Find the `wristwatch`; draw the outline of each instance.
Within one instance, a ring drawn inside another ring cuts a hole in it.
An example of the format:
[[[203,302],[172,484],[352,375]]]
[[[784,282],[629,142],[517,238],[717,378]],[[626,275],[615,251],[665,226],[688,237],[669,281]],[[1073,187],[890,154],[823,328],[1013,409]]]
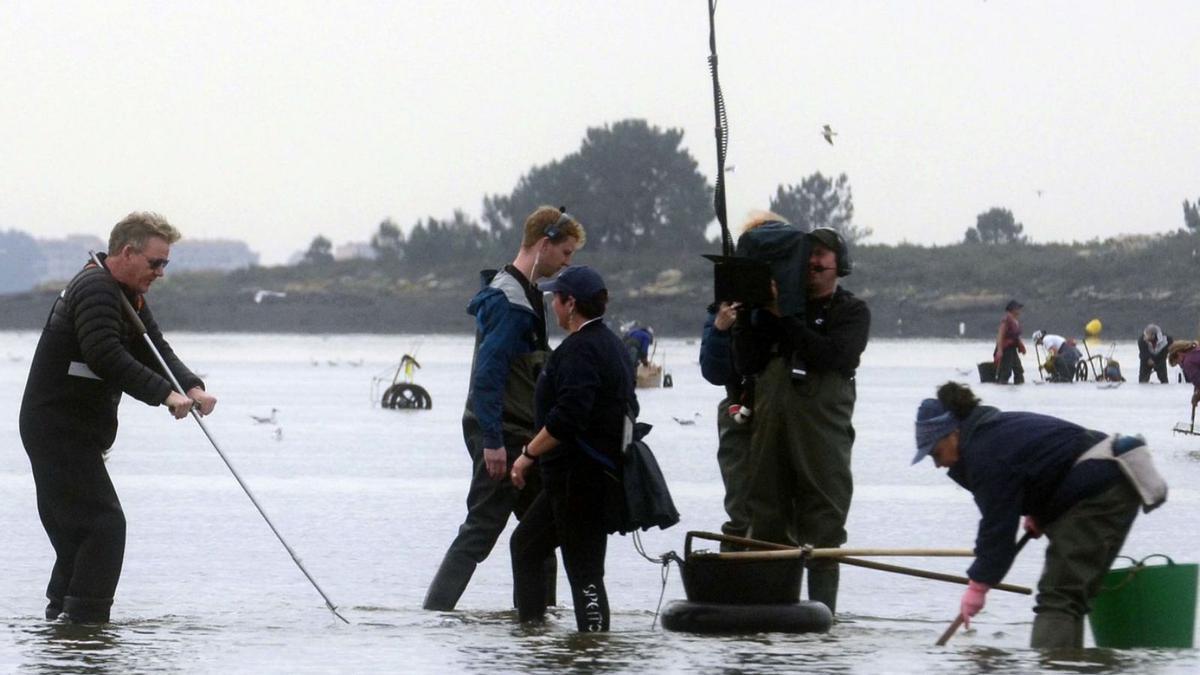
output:
[[[528,452],[528,446],[526,445],[522,447],[521,456],[528,458],[532,461],[536,461],[536,457]]]

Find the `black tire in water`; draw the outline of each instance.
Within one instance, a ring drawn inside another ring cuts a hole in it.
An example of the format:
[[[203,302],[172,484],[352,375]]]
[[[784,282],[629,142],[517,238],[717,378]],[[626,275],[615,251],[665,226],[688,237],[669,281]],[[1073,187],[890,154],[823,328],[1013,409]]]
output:
[[[1082,360],[1077,363],[1076,368],[1075,377],[1076,381],[1087,381],[1089,374],[1089,369],[1087,361]]]
[[[390,387],[385,391],[381,400],[382,407],[388,409],[430,409],[432,405],[432,400],[428,392],[418,385],[407,383],[398,383]]]
[[[811,601],[783,604],[731,604],[703,603],[679,600],[667,605],[662,614],[662,624],[665,629],[681,632],[716,634],[775,632],[794,633],[827,632],[832,625],[832,614],[823,603]]]

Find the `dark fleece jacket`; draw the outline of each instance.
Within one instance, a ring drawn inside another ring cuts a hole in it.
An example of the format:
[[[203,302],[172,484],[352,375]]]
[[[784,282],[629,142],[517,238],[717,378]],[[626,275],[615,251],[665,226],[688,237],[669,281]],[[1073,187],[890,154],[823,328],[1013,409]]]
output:
[[[153,406],[161,404],[173,388],[153,355],[122,310],[121,293],[125,293],[134,303],[152,341],[185,390],[204,385],[177,357],[163,336],[148,306],[117,282],[107,270],[89,265],[72,279],[53,306],[34,355],[20,410],[20,434],[27,449],[103,450],[111,447],[117,430],[117,411],[122,392]]]

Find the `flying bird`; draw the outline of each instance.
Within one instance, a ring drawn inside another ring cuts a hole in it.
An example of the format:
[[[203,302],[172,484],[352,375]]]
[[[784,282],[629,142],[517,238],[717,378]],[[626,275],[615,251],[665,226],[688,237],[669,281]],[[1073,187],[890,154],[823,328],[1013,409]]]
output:
[[[834,131],[829,124],[825,124],[822,131],[822,135],[827,142],[831,145],[833,145],[833,136],[837,135],[837,132]]]
[[[268,297],[280,297],[278,298],[286,297],[286,292],[281,292],[259,289],[254,293],[254,302],[257,304],[261,304],[264,299]]]

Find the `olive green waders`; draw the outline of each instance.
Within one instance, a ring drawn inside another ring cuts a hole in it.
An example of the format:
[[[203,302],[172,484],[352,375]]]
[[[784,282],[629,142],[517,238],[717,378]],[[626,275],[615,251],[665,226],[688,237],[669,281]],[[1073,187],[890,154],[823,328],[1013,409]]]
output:
[[[836,372],[810,370],[805,380],[793,380],[788,359],[775,356],[756,380],[751,449],[753,476],[748,503],[750,511],[750,537],[786,544],[800,543],[822,548],[838,547],[846,541],[845,523],[852,498],[851,452],[855,434],[851,419],[856,398],[855,382]],[[808,599],[821,601],[835,612],[839,575],[838,563],[831,558],[807,561]]]
[[[1142,503],[1139,495],[1128,480],[1123,479],[1099,494],[1081,500],[1044,529],[1049,541],[1043,571],[1039,580],[1031,642],[1032,648],[1083,648],[1084,618],[1091,608],[1091,600],[1098,594],[1103,578],[1119,553]]]
[[[725,489],[724,506],[728,519],[720,528],[724,534],[741,537],[747,536],[749,527],[749,510],[747,502],[751,478],[750,447],[753,425],[752,418],[740,424],[729,415],[728,407],[735,402],[727,398],[718,403],[717,418],[718,440],[717,461]],[[720,545],[723,551],[736,547],[724,542]]]

